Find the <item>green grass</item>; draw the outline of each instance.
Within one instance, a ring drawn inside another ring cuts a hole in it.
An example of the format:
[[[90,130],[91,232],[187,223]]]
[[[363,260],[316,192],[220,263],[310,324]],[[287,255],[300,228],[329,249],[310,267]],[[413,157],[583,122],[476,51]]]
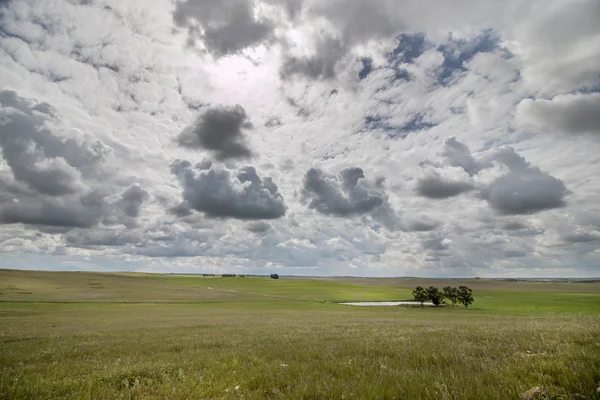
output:
[[[600,293],[563,292],[526,291],[508,290],[497,290],[493,291],[481,291],[475,293],[476,299],[473,309],[479,312],[501,314],[523,315],[542,314],[567,314],[571,315],[588,314],[596,315],[600,314]]]
[[[519,286],[476,283],[474,308],[362,308],[334,304],[340,300],[386,300],[406,298],[411,289],[405,281],[390,280],[390,285],[331,279],[206,278],[165,275],[129,275],[0,271],[0,399],[190,399],[270,399],[517,399],[527,389],[540,385],[546,399],[600,399],[600,301],[599,285],[569,290],[545,290],[543,284],[518,291]],[[91,282],[104,288],[90,290]]]
[[[175,282],[194,286],[203,289],[207,287],[219,290],[232,291],[236,293],[251,293],[259,298],[272,297],[287,300],[328,301],[372,301],[399,300],[411,298],[411,290],[380,286],[363,286],[354,284],[331,281],[311,280],[291,280],[281,279],[275,280],[262,277],[226,278],[217,277],[211,278],[202,278],[179,277],[166,277],[169,282]]]

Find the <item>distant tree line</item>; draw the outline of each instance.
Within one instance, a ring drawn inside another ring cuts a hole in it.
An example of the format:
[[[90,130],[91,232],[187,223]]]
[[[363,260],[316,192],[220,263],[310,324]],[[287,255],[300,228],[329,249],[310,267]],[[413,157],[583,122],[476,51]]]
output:
[[[431,286],[426,289],[418,285],[412,293],[415,301],[421,303],[422,307],[424,307],[424,302],[431,301],[436,307],[443,303],[445,298],[451,303],[454,308],[456,304],[461,304],[468,308],[468,306],[474,302],[473,294],[471,289],[465,286],[460,286],[459,288],[447,286],[441,292],[438,288]]]

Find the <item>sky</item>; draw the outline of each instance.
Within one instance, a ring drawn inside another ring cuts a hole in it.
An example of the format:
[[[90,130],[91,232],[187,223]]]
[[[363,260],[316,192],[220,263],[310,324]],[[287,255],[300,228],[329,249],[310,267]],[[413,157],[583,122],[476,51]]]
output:
[[[422,2],[403,0],[0,0],[0,268],[67,270],[316,275],[458,277],[600,277],[600,3],[596,0],[467,0]]]

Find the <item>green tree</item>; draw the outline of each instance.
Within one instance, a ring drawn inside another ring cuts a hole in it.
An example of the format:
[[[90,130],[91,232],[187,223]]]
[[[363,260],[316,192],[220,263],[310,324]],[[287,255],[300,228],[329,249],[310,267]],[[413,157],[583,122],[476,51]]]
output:
[[[443,298],[443,293],[439,291],[439,289],[435,287],[431,286],[426,290],[428,300],[429,300],[437,307],[442,302]]]
[[[474,301],[473,295],[471,289],[465,286],[460,286],[458,289],[458,302],[468,308],[468,305],[472,304]]]
[[[443,288],[443,294],[445,298],[449,300],[452,304],[452,305],[454,309],[455,305],[458,301],[458,289],[455,287],[453,287],[448,286]]]
[[[412,293],[414,298],[414,301],[421,303],[422,307],[424,307],[424,302],[428,300],[428,294],[426,290],[422,287],[418,285]]]

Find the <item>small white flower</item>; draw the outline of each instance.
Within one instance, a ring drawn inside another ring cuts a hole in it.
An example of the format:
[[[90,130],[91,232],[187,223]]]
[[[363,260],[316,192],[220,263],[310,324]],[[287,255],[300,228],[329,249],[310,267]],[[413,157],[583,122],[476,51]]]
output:
[[[240,386],[238,384],[236,387],[235,385],[235,389],[236,391],[239,390]]]

